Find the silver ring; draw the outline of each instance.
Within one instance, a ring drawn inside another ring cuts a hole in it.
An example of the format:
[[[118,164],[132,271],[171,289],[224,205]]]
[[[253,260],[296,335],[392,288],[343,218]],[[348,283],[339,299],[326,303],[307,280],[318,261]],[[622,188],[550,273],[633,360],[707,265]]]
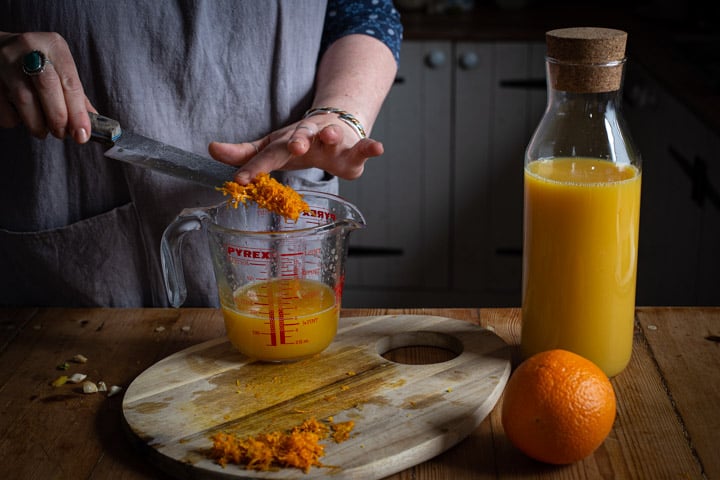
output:
[[[38,50],[35,50],[22,57],[22,69],[25,74],[31,76],[35,76],[44,72],[47,65],[51,63],[45,54]]]
[[[259,150],[260,151],[258,146],[254,143],[253,142],[249,142],[254,148],[256,152],[256,155],[259,154]]]

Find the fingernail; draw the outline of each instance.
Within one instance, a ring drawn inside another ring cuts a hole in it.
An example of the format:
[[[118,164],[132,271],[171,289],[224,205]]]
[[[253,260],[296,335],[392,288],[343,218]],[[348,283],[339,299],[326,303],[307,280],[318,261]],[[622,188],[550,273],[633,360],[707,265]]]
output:
[[[82,144],[86,143],[88,140],[88,135],[86,129],[82,128],[79,128],[81,129],[76,130],[74,135],[75,139],[76,142]]]

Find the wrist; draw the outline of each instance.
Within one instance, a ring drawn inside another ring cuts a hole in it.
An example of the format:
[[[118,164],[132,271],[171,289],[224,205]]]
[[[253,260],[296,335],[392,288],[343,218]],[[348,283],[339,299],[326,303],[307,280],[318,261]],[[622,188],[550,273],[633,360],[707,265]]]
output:
[[[343,122],[352,128],[361,139],[367,138],[366,130],[360,120],[354,115],[347,111],[334,107],[323,106],[312,108],[306,111],[302,118],[308,118],[316,115],[329,114],[334,115]]]

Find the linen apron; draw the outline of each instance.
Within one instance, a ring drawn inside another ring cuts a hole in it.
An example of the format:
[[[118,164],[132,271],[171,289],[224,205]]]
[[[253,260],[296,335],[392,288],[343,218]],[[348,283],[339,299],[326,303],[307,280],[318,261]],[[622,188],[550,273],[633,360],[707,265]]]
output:
[[[315,0],[242,1],[238,0],[190,1],[121,0],[105,1],[0,0],[0,32],[55,31],[67,39],[88,97],[101,114],[117,119],[125,129],[206,156],[209,141],[241,142],[255,139],[300,117],[310,104],[327,2]],[[0,305],[140,307],[168,305],[162,278],[159,250],[162,232],[183,208],[214,205],[224,200],[220,192],[106,158],[98,144],[77,145],[69,140],[31,138],[23,127],[0,130]],[[205,236],[197,231],[185,236],[183,262],[189,292],[185,306],[218,306],[217,292]],[[282,180],[296,188],[337,192],[337,180],[316,169],[281,174]]]

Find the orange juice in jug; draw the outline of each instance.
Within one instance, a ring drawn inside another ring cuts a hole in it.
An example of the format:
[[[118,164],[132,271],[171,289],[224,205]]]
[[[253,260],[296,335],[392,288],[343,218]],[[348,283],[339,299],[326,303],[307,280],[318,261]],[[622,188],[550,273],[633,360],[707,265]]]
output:
[[[321,352],[331,343],[337,332],[339,313],[339,307],[334,290],[320,281],[304,279],[287,278],[249,283],[234,294],[235,305],[221,305],[228,337],[235,348],[245,355],[267,361],[287,361],[300,359]]]

